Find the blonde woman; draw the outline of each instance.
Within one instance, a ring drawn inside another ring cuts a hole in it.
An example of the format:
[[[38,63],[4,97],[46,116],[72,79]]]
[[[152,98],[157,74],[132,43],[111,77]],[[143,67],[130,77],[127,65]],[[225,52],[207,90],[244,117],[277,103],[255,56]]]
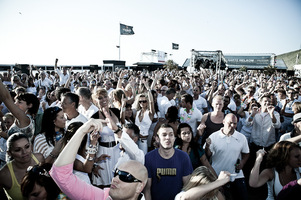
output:
[[[138,143],[139,148],[146,154],[148,150],[148,146],[147,142],[148,136],[148,132],[153,120],[155,111],[154,109],[154,105],[153,98],[151,91],[149,91],[147,95],[145,94],[139,94],[136,98],[135,103],[134,101],[134,106],[136,106],[136,110],[135,123],[139,128],[140,130],[140,137]]]
[[[198,128],[197,127],[200,136],[202,136],[202,145],[204,144],[206,139],[214,132],[218,131],[219,130],[224,126],[223,124],[223,120],[225,116],[225,115],[222,111],[224,104],[223,98],[221,95],[217,95],[213,97],[212,103],[213,111],[208,113],[204,114],[202,118],[201,123]]]
[[[230,173],[225,171],[221,171],[218,178],[206,167],[205,166],[201,166],[197,168],[196,168],[191,175],[190,179],[184,186],[182,190],[175,198],[175,200],[187,200],[191,199],[210,200],[222,200],[226,199],[224,197],[219,190],[219,187],[223,186],[225,184],[230,181]]]

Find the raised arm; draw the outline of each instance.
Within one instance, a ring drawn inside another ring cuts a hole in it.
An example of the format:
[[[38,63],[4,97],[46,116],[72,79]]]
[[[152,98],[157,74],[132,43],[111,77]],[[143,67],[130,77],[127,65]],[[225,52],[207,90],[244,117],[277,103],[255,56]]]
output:
[[[4,103],[6,106],[10,111],[18,120],[18,126],[21,128],[28,126],[30,124],[30,120],[29,117],[27,117],[25,112],[21,110],[18,106],[15,105],[13,100],[8,90],[6,89],[1,80],[0,81],[0,101],[4,102]]]
[[[97,134],[99,133],[97,132],[102,130],[102,122],[104,122],[104,120],[98,119],[94,119],[92,118],[78,129],[75,134],[71,139],[63,150],[58,157],[54,163],[54,165],[58,166],[58,167],[73,163],[75,159],[77,152],[83,138],[87,133],[92,132],[91,134]]]
[[[72,82],[73,76],[72,77],[71,72],[73,68],[72,66],[68,71],[69,75],[70,74],[68,79],[64,86],[65,88],[69,88],[70,86],[71,80]]]
[[[83,152],[80,152],[84,158],[86,158],[84,163],[76,159],[74,163],[74,169],[80,171],[88,173],[91,173],[93,168],[93,165],[95,161],[96,157],[96,153],[90,152],[88,151],[87,153]],[[92,146],[96,146],[98,141],[98,138],[101,136],[98,134],[89,134],[90,138],[90,143]]]
[[[121,70],[119,77],[117,85],[117,89],[120,88],[118,89],[123,89],[122,86],[122,82],[124,78],[124,77],[127,73],[126,69],[125,71],[124,69],[122,72]]]
[[[219,175],[217,180],[215,181],[204,185],[200,185],[192,188],[182,193],[178,199],[185,200],[200,199],[209,192],[222,186],[228,182],[230,181],[230,173],[226,171],[221,171]]]
[[[54,70],[57,70],[58,69],[57,65],[58,61],[58,58],[56,58],[54,68]]]
[[[259,175],[260,165],[266,152],[262,149],[261,149],[256,152],[257,157],[253,168],[251,171],[249,180],[249,184],[251,187],[255,187],[255,188],[259,187],[263,185],[268,181],[274,178],[272,173],[271,170],[272,169],[267,169],[263,170]]]
[[[120,117],[121,120],[120,120],[122,124],[125,124],[125,117],[126,103],[126,99],[123,93],[122,95],[121,102]]]
[[[154,103],[153,96],[151,92],[151,90],[148,91],[149,104],[149,108],[150,110],[149,115],[151,120],[153,120],[155,112]]]
[[[244,85],[245,85],[244,81],[243,83],[239,85],[236,87],[235,86],[235,91],[242,97],[244,95],[242,91]]]

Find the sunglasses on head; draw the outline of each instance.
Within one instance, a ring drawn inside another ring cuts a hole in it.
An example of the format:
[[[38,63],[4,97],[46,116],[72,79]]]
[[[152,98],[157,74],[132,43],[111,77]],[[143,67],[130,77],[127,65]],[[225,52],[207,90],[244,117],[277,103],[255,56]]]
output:
[[[27,169],[28,174],[29,172],[33,172],[34,174],[43,176],[50,177],[49,173],[46,171],[46,169],[40,167],[36,165],[37,166],[29,166]]]
[[[147,103],[147,101],[146,100],[143,100],[139,101],[139,103]]]
[[[49,112],[51,112],[51,114],[59,112],[61,109],[58,107],[56,106],[51,108],[53,109]]]
[[[122,171],[118,169],[116,169],[114,173],[114,177],[116,177],[118,175],[120,180],[124,182],[130,183],[137,182],[141,182],[143,181],[139,180],[129,173],[124,171]]]

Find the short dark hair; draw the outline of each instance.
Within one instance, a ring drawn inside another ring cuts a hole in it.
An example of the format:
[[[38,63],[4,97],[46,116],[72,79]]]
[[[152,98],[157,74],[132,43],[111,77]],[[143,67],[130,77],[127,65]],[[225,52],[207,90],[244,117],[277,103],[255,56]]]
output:
[[[169,94],[175,94],[176,92],[177,91],[173,88],[169,88],[166,92],[167,96]]]
[[[139,138],[140,130],[138,126],[132,123],[128,123],[130,124],[126,124],[125,123],[124,128],[130,129],[134,131],[134,135]]]
[[[178,137],[180,137],[181,133],[181,129],[183,128],[187,128],[185,127],[189,128],[189,129],[192,133],[193,136],[193,131],[190,125],[186,123],[180,123],[178,127],[177,132]]]
[[[89,88],[85,87],[79,87],[77,91],[79,95],[87,99],[91,99],[92,94]]]
[[[56,98],[60,101],[61,101],[61,95],[71,91],[69,88],[59,87],[57,89],[56,87],[55,94]]]
[[[165,128],[171,128],[173,131],[173,127],[170,125],[166,123],[162,123],[164,124],[161,124],[157,132],[157,136],[158,134],[160,129]],[[173,132],[175,135],[174,131]]]
[[[186,103],[190,103],[192,106],[193,102],[193,97],[189,94],[185,93],[187,94],[182,95],[181,98],[185,98],[184,99]]]
[[[15,97],[16,99],[20,100],[25,101],[27,105],[32,104],[32,107],[28,109],[28,112],[32,115],[36,115],[36,114],[38,111],[40,105],[40,101],[38,99],[34,94],[28,93],[25,93],[21,94]]]
[[[79,96],[76,94],[69,92],[66,93],[61,96],[66,97],[67,97],[71,100],[72,104],[74,101],[75,105],[76,110],[77,109],[79,105]]]

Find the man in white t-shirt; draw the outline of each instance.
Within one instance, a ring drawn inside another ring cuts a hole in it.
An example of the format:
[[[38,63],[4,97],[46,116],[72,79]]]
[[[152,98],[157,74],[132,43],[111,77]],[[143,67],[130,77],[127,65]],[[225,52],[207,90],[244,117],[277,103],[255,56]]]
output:
[[[230,199],[239,200],[248,200],[248,195],[243,172],[241,171],[249,157],[249,149],[247,140],[245,136],[237,131],[235,129],[237,125],[237,117],[231,113],[226,115],[223,121],[224,127],[210,135],[206,142],[205,153],[206,151],[207,156],[212,158],[212,167],[218,175],[222,171],[228,171],[232,174],[236,174],[232,176],[235,180],[229,183],[229,187],[225,187],[225,190],[229,190],[229,194],[233,197]]]
[[[85,116],[88,119],[90,119],[92,115],[96,113],[99,110],[98,107],[95,106],[92,101],[92,94],[89,88],[85,87],[80,87],[76,92],[76,93],[79,97],[79,104],[80,104],[78,108],[78,112]]]
[[[58,59],[56,59],[54,69],[54,71],[59,75],[60,81],[59,83],[61,87],[63,85],[68,81],[70,75],[69,72],[66,67],[62,67],[62,70],[58,69],[57,65]]]
[[[195,107],[203,113],[201,114],[204,114],[208,112],[208,109],[207,100],[200,95],[201,91],[201,87],[199,86],[195,86],[193,89],[193,100],[194,98],[193,103],[194,107]]]
[[[34,83],[36,87],[40,88],[44,86],[47,89],[45,90],[49,90],[51,87],[53,83],[50,79],[46,78],[46,74],[43,70],[40,74],[40,79],[39,79]]]
[[[159,101],[157,101],[158,105],[158,108],[160,112],[160,118],[165,118],[165,116],[169,107],[174,106],[176,105],[174,100],[173,99],[175,95],[176,92],[175,89],[171,88],[167,90],[164,96],[161,97]]]
[[[74,122],[80,122],[84,123],[88,121],[86,117],[85,117],[77,111],[77,110],[79,103],[79,96],[73,93],[71,93],[69,92],[62,95],[61,101],[62,103],[61,105],[66,119],[67,119],[65,127],[67,129],[70,124]]]
[[[230,98],[230,102],[228,106],[228,109],[229,107],[232,111],[236,112],[237,108],[236,109],[236,105],[233,99],[233,92],[230,90],[228,88],[225,92],[225,95],[223,96],[229,96]]]
[[[197,132],[197,128],[200,123],[201,123],[202,115],[202,114],[197,108],[193,107],[193,97],[189,94],[185,94],[181,96],[181,107],[179,112],[180,122],[182,123],[186,123],[190,125],[193,131],[194,136],[196,136]]]

